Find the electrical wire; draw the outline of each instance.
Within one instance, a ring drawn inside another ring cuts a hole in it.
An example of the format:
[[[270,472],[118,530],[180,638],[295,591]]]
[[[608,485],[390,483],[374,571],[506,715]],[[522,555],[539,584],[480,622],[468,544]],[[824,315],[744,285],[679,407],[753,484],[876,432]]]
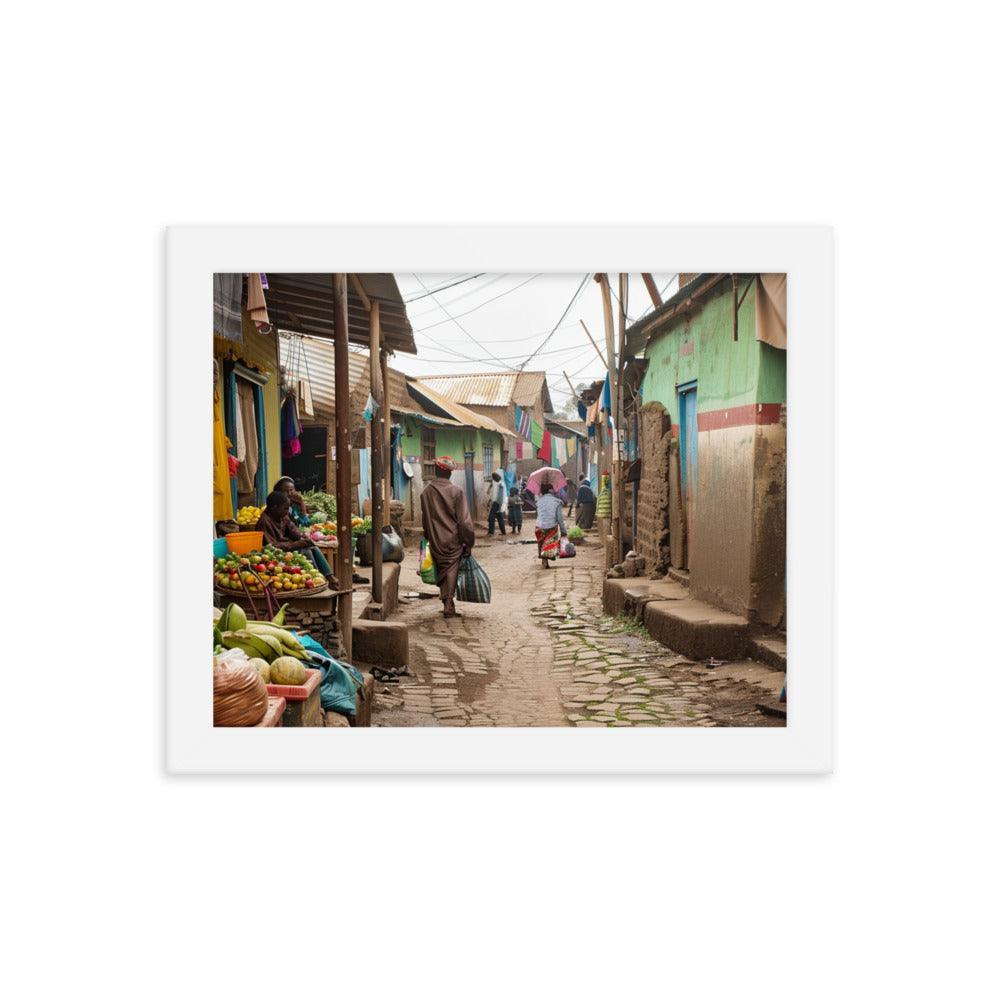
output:
[[[434,293],[430,293],[432,298],[452,320],[472,342],[497,362],[501,360],[495,355],[478,342],[460,322],[452,316],[449,312],[437,299]],[[418,275],[413,275],[425,290],[426,286]],[[512,367],[505,364],[504,367]]]
[[[404,299],[406,304],[419,300],[440,291],[443,291],[482,276],[487,272],[480,272],[437,287],[432,290],[427,290],[423,293]]]
[[[524,281],[486,300],[463,313],[457,314],[457,317],[464,317],[496,300],[517,290],[541,275],[536,274],[531,276]],[[423,332],[448,322],[449,320],[445,319],[414,330],[415,333]]]
[[[589,273],[584,275],[580,284],[563,313],[551,331],[535,350],[520,366],[522,372],[527,364],[555,334],[561,324],[575,304],[590,277]]]

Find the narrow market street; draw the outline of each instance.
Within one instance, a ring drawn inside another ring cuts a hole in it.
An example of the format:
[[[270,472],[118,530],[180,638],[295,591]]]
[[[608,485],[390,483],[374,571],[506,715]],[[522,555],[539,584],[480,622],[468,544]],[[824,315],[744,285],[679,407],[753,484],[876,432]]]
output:
[[[603,559],[593,533],[574,559],[560,560],[547,572],[540,566],[529,520],[519,541],[509,536],[478,537],[475,554],[492,581],[492,604],[458,604],[463,618],[444,620],[436,588],[422,585],[417,574],[417,546],[408,546],[400,580],[400,618],[409,626],[410,672],[396,683],[377,683],[372,725],[380,726],[770,726],[784,723],[757,710],[757,702],[777,696],[785,674],[750,660],[709,667],[677,655],[654,640],[636,623],[602,615]]]

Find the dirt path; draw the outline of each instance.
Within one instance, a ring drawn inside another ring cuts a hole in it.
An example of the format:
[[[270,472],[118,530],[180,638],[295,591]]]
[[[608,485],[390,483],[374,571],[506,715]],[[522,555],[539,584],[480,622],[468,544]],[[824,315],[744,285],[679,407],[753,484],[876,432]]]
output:
[[[492,579],[493,601],[488,605],[458,604],[463,618],[444,620],[435,588],[424,587],[416,574],[416,552],[409,549],[400,579],[401,617],[410,627],[410,675],[393,684],[378,683],[372,724],[380,726],[571,726],[763,726],[783,723],[756,710],[756,702],[776,696],[784,675],[751,661],[710,669],[669,651],[633,625],[601,615],[602,560],[596,546],[579,545],[577,559],[559,561],[548,572],[542,569],[534,547],[499,537],[479,540],[474,553]],[[403,598],[408,591],[434,594],[432,599]]]

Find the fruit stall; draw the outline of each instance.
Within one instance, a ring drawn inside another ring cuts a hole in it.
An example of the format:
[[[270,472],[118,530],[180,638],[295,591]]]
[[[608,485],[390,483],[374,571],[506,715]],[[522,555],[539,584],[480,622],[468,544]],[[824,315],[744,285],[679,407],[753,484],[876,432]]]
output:
[[[359,717],[369,718],[369,713],[360,711],[361,702],[371,697],[372,682],[353,666],[339,661],[309,635],[285,627],[285,605],[270,619],[250,619],[240,605],[232,602],[223,609],[213,608],[213,635],[214,725],[222,727],[314,727],[327,725],[328,714],[345,717],[349,726]]]

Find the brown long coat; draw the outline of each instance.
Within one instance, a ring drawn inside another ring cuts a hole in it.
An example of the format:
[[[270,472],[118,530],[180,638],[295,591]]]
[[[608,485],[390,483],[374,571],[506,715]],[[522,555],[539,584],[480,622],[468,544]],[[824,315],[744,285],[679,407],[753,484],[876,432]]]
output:
[[[448,480],[437,478],[424,485],[421,497],[421,507],[424,535],[428,539],[439,577],[457,564],[464,547],[471,550],[475,543],[475,534],[464,491]]]

